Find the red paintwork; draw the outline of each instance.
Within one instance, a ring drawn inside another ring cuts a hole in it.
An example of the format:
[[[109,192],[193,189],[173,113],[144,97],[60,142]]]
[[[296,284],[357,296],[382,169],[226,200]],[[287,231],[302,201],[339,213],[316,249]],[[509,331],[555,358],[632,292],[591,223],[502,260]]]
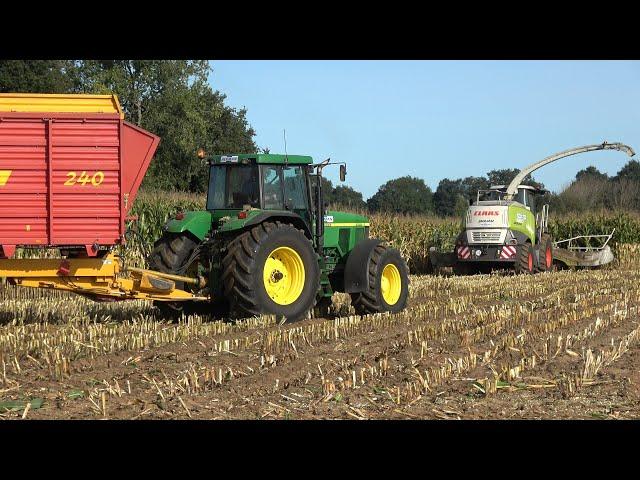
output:
[[[97,114],[17,113],[1,112],[0,117],[0,170],[12,170],[9,179],[0,189],[0,256],[12,257],[16,245],[45,246],[76,246],[86,250],[87,254],[95,255],[93,245],[110,246],[120,242],[125,231],[125,220],[131,208],[141,182],[159,142],[158,137],[120,119],[118,115]],[[95,187],[90,181],[78,182],[83,171],[90,180],[97,171],[104,174],[102,182],[98,174]],[[76,182],[72,185],[64,185],[69,179],[68,172],[76,172]]]
[[[69,260],[65,259],[61,261],[59,268],[57,272],[57,275],[62,276],[68,276],[70,273],[71,265]]]

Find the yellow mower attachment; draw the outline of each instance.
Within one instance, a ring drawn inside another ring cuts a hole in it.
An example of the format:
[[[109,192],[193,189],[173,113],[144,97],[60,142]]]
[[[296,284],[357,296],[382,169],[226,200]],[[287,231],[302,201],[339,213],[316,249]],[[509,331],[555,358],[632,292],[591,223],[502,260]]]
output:
[[[127,269],[129,277],[123,277],[120,262],[115,255],[109,254],[102,258],[44,259],[0,259],[0,277],[6,277],[9,282],[19,286],[38,288],[45,288],[69,291],[91,297],[97,300],[104,299],[122,300],[137,299],[160,301],[179,301],[208,300],[208,297],[199,297],[189,292],[175,288],[175,281],[204,287],[202,280],[132,267]]]

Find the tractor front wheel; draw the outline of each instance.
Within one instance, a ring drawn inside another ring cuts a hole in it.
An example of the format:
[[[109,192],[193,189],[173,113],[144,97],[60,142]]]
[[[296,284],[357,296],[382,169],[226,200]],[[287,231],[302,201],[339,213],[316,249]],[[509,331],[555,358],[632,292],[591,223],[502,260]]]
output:
[[[351,294],[351,302],[358,314],[366,314],[389,311],[394,313],[403,310],[407,303],[409,279],[407,266],[397,249],[388,248],[383,245],[378,245],[372,253],[368,268],[368,284],[365,291]]]
[[[222,281],[225,295],[230,303],[232,316],[239,318],[270,314],[286,318],[288,322],[300,320],[314,307],[320,286],[320,274],[317,256],[310,241],[302,231],[289,224],[278,222],[265,222],[241,234],[229,243],[222,263],[223,267]]]
[[[530,243],[526,243],[519,245],[516,249],[516,256],[515,269],[516,273],[531,274],[535,273],[535,263],[533,247]]]

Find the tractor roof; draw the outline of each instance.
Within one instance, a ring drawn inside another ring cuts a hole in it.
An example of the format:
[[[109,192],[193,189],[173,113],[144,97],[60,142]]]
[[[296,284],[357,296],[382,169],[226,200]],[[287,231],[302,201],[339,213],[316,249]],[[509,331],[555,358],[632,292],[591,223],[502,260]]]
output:
[[[254,161],[259,164],[300,164],[305,165],[312,164],[313,161],[311,156],[274,154],[267,154],[262,153],[258,154],[238,154],[216,155],[212,156],[213,163],[217,164],[221,163],[225,164],[242,162],[242,160],[247,160]]]

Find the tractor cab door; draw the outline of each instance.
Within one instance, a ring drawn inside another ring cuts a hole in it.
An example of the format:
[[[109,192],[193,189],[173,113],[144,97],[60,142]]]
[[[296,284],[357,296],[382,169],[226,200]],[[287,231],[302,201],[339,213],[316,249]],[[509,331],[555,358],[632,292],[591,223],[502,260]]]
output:
[[[282,177],[282,166],[278,165],[261,165],[262,175],[262,184],[263,208],[267,210],[284,210],[284,197]]]
[[[304,219],[307,224],[311,227],[311,212],[309,202],[309,195],[305,172],[305,166],[300,165],[283,167],[285,209],[294,212]]]
[[[263,208],[269,210],[286,210],[298,214],[311,228],[311,216],[305,171],[305,167],[301,165],[262,165],[262,178]]]

